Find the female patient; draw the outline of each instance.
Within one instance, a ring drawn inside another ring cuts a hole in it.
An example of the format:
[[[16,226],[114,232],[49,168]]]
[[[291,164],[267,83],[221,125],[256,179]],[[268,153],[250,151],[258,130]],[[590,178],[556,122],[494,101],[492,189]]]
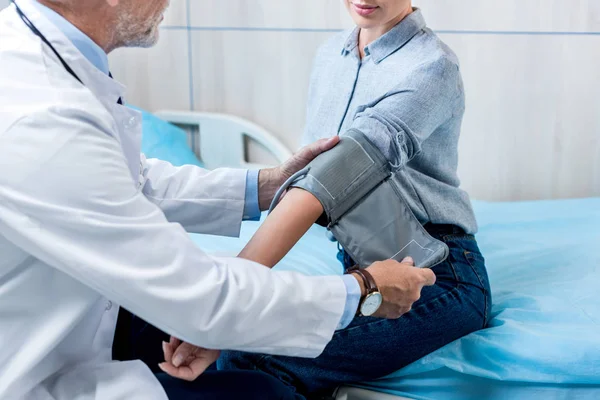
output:
[[[353,31],[337,35],[323,45],[316,56],[310,87],[305,142],[355,129],[366,135],[399,173],[396,178],[413,213],[432,236],[446,243],[451,251],[447,260],[433,268],[437,278],[437,285],[423,289],[422,296],[410,312],[397,320],[383,320],[358,316],[347,329],[338,331],[322,355],[316,359],[299,359],[227,352],[222,355],[218,367],[225,369],[256,369],[270,373],[296,389],[300,395],[324,395],[340,384],[374,379],[395,371],[455,340],[486,325],[491,303],[489,285],[483,258],[473,235],[477,227],[467,194],[460,189],[457,174],[457,147],[464,108],[464,94],[456,56],[426,25],[420,10],[413,9],[410,0],[344,0],[357,26]],[[308,192],[292,188],[240,255],[273,267],[323,213],[322,205]],[[341,249],[344,267],[351,267],[352,261]]]
[[[322,393],[344,383],[373,379],[386,375],[467,334],[485,326],[491,304],[489,284],[483,258],[473,235],[477,227],[467,194],[460,189],[457,174],[457,148],[464,107],[464,93],[456,56],[426,25],[420,10],[413,10],[410,0],[344,0],[358,28],[334,37],[323,45],[317,54],[310,84],[305,141],[309,142],[335,133],[342,134],[351,128],[361,131],[374,143],[395,168],[402,168],[399,185],[413,212],[431,235],[447,244],[450,249],[449,259],[433,268],[437,278],[437,285],[423,290],[421,299],[408,314],[397,320],[389,321],[358,317],[347,329],[339,331],[321,356],[314,360],[262,356],[232,352],[223,354],[219,368],[255,368],[275,375],[304,394]],[[323,212],[321,205],[312,195],[299,189],[292,189],[239,256],[252,259],[273,266]],[[353,262],[343,255],[347,268]]]

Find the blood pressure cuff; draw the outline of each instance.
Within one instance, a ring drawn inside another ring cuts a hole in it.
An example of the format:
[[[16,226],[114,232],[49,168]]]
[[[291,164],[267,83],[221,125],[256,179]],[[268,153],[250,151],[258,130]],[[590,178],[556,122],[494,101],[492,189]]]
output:
[[[359,130],[351,130],[341,137],[340,143],[331,150],[319,156],[303,171],[288,182],[288,186],[304,189],[312,194],[321,202],[328,220],[328,228],[339,243],[360,267],[367,267],[374,262],[389,259],[401,260],[408,256],[412,257],[417,267],[431,267],[445,260],[449,252],[446,244],[431,237],[411,211],[399,189],[394,174],[403,173],[403,170],[392,172],[389,163],[375,146]]]

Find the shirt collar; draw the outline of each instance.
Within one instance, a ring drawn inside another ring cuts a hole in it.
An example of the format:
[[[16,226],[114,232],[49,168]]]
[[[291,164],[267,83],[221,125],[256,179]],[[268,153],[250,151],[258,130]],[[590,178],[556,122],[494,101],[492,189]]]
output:
[[[58,13],[34,0],[33,3],[39,11],[59,29],[72,43],[82,54],[86,59],[102,72],[108,75],[109,69],[108,57],[104,50],[86,35]]]
[[[365,47],[365,55],[368,56],[370,55],[376,64],[380,62],[396,51],[407,43],[418,33],[426,27],[426,23],[424,18],[420,9],[416,9],[389,31],[375,41]],[[350,34],[344,45],[342,52],[345,55],[352,53],[357,48],[359,39],[360,28],[356,27]]]

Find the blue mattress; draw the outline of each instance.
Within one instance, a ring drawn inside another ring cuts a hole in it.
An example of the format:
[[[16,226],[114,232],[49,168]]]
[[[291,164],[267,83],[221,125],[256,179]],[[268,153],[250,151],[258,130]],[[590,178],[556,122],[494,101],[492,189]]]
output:
[[[600,285],[600,199],[584,199],[537,202],[505,203],[474,202],[474,206],[480,223],[479,244],[487,260],[493,295],[493,316],[489,328],[461,339],[385,378],[359,386],[367,389],[419,399],[600,399],[600,302],[598,292]],[[293,270],[313,275],[341,274],[341,267],[335,258],[336,245],[326,240],[323,227],[314,227],[276,268],[283,270]],[[241,238],[237,239],[191,234],[194,241],[203,249],[211,253],[233,255],[240,251],[257,227],[258,222],[243,223]]]

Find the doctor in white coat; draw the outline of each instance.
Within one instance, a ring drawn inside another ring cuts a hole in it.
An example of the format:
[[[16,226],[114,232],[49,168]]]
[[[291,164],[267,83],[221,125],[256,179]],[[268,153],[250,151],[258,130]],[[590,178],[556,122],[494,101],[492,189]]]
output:
[[[317,143],[280,168],[258,172],[235,170],[206,171],[192,166],[178,168],[140,156],[141,115],[121,105],[125,88],[109,76],[106,54],[120,46],[151,46],[158,39],[158,27],[168,0],[17,0],[0,15],[0,399],[125,399],[164,400],[168,394],[142,362],[112,362],[111,348],[120,305],[172,335],[202,348],[242,350],[313,358],[321,353],[337,328],[349,324],[366,289],[359,277],[307,277],[292,273],[277,272],[243,259],[210,257],[195,246],[185,231],[237,236],[245,213],[255,214],[264,208],[286,176],[303,167],[312,157],[335,143]],[[388,260],[369,267],[384,300],[376,316],[399,318],[417,298],[423,285],[434,283],[433,273]],[[223,399],[234,383],[223,389]],[[266,392],[256,398],[270,398]]]

